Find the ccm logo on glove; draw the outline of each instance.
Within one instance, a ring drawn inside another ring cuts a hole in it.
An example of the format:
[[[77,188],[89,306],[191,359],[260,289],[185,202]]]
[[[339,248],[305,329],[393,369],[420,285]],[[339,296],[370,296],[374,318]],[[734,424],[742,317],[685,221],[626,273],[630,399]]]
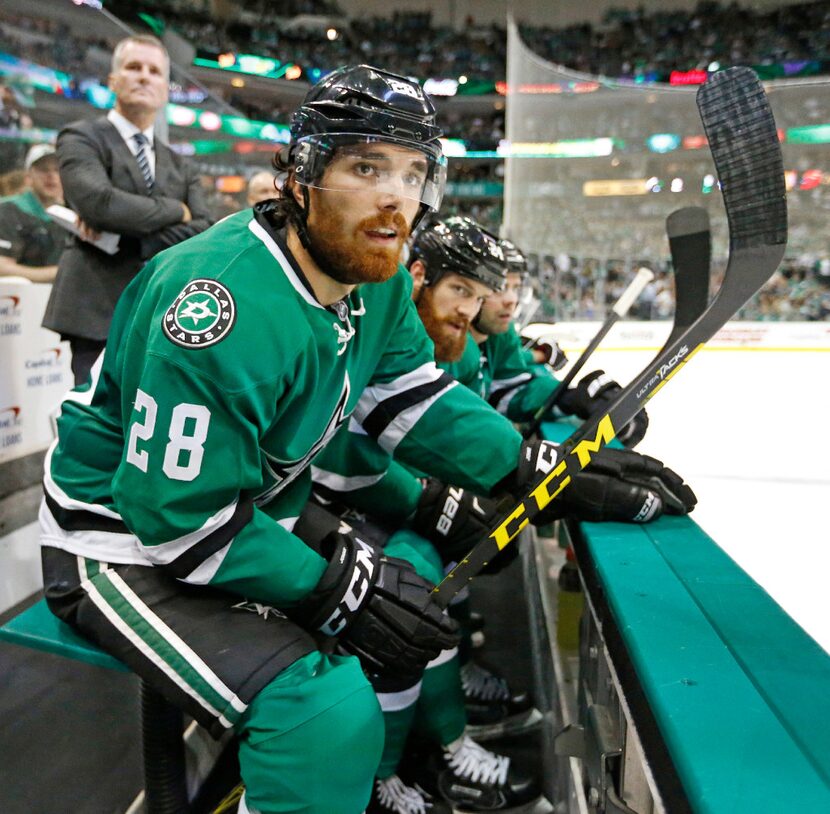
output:
[[[350,584],[337,607],[328,619],[320,626],[320,630],[328,636],[337,636],[344,628],[347,620],[362,604],[373,581],[375,570],[371,547],[358,538],[354,538],[356,552]],[[341,553],[340,564],[344,564],[347,557],[347,552],[344,548]]]

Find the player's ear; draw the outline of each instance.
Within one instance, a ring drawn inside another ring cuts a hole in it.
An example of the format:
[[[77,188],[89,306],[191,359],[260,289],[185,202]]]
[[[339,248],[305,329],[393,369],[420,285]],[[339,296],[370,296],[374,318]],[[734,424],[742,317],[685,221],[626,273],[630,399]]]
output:
[[[302,210],[305,208],[305,202],[303,194],[299,184],[295,181],[293,171],[286,180],[285,185],[291,195],[295,200]]]
[[[425,282],[425,265],[420,259],[416,259],[409,267],[409,271],[413,281],[413,291],[416,296]]]

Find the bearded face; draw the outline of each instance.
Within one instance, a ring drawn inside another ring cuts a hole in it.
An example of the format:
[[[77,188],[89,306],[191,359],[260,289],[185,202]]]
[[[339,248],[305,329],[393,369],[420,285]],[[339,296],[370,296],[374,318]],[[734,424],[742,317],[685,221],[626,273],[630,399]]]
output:
[[[318,181],[308,185],[307,228],[314,256],[323,271],[337,281],[347,285],[385,281],[394,275],[398,267],[403,247],[421,205],[420,200],[427,179],[428,163],[423,152],[392,144],[373,141],[346,145],[338,149]]]
[[[403,246],[409,234],[409,225],[401,211],[382,211],[354,222],[353,210],[338,200],[342,194],[330,193],[319,193],[313,189],[311,197],[311,211],[308,222],[309,235],[316,256],[322,263],[327,274],[342,284],[378,283],[390,279],[397,270]]]
[[[463,354],[467,339],[467,334],[470,322],[469,317],[455,309],[446,308],[440,282],[438,287],[425,287],[421,292],[416,305],[420,317],[428,334],[435,345],[435,361],[440,362],[457,362]]]

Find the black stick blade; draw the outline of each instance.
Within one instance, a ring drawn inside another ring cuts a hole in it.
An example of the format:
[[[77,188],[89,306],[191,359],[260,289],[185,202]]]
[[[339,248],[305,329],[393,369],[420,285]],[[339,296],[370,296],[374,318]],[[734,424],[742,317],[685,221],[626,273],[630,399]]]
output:
[[[673,211],[666,219],[666,230],[669,240],[693,234],[706,233],[710,232],[710,222],[707,210],[702,207],[690,206]]]
[[[667,217],[666,226],[674,272],[676,301],[675,321],[670,340],[681,333],[701,315],[708,304],[711,260],[711,236],[708,212],[703,207],[686,207],[673,212]]]
[[[750,68],[734,67],[715,73],[697,92],[697,104],[716,167],[728,216],[731,248],[736,249],[787,244],[787,214],[783,164],[774,119],[762,84]]]

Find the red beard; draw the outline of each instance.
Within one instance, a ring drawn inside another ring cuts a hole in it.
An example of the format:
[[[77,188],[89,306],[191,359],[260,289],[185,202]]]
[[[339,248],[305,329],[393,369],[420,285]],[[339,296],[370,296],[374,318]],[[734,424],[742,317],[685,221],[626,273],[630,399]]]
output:
[[[417,310],[427,332],[435,345],[435,361],[440,362],[454,362],[459,360],[463,354],[466,345],[469,322],[458,316],[448,319],[438,317],[435,312],[432,288],[424,287],[421,291],[417,304]],[[445,327],[445,323],[451,322],[459,324],[463,321],[464,329],[460,335],[449,333]]]
[[[325,273],[344,284],[377,283],[390,279],[397,271],[403,245],[409,234],[409,227],[401,212],[379,214],[359,222],[352,233],[348,234],[339,208],[329,207],[324,204],[323,196],[318,196],[314,202],[316,227],[308,229],[315,256],[322,260]],[[368,245],[358,237],[365,231],[381,228],[395,229],[397,235],[394,245],[389,248]]]

